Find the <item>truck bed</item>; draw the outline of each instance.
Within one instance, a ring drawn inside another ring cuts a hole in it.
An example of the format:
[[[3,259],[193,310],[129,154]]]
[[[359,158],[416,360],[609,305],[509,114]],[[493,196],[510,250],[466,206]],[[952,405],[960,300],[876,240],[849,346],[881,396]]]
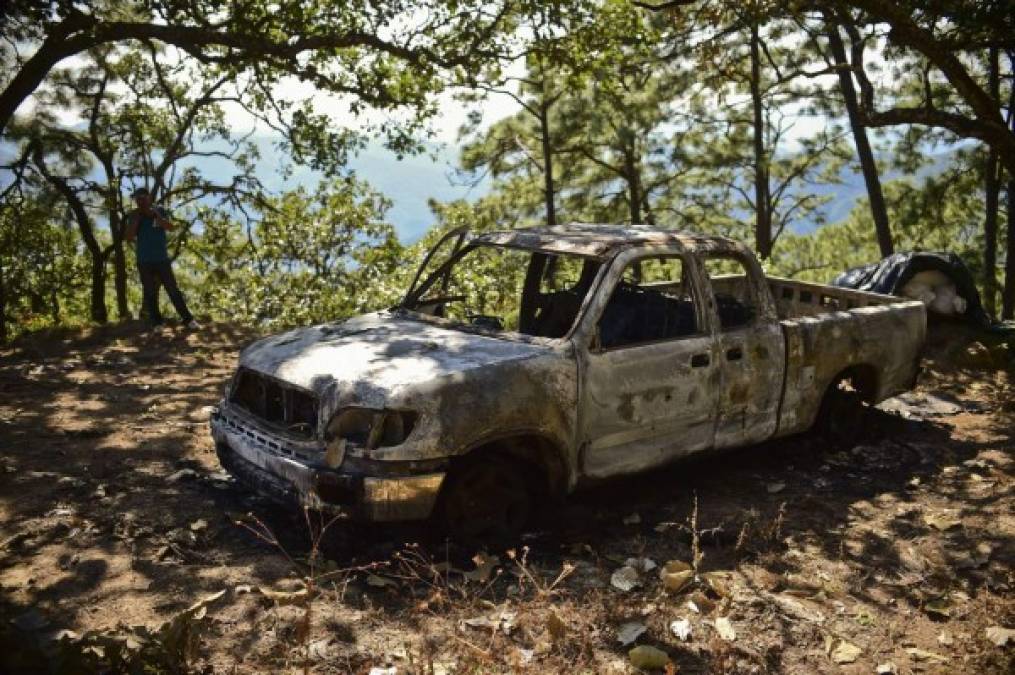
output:
[[[768,285],[774,299],[780,320],[795,319],[867,307],[910,304],[909,300],[891,296],[820,284],[767,276]]]
[[[926,310],[921,302],[879,294],[773,277],[767,278],[786,341],[786,376],[777,432],[780,436],[805,430],[814,423],[824,392],[846,371],[852,375],[854,384],[869,403],[876,403],[911,388],[918,372],[919,358],[926,332]]]

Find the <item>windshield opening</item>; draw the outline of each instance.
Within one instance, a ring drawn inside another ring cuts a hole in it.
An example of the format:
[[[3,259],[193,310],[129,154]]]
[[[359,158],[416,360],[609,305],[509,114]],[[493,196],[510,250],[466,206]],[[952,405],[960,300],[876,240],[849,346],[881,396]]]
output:
[[[561,338],[569,332],[600,268],[600,261],[576,255],[517,249],[481,244],[467,247],[424,281],[407,299],[404,308],[497,332],[515,332],[536,337]]]

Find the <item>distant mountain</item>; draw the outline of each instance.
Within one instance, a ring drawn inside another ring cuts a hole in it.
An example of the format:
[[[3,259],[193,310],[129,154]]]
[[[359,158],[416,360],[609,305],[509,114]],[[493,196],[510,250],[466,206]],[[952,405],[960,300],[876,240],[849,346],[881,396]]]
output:
[[[830,196],[831,200],[823,207],[826,222],[835,223],[845,219],[859,201],[867,198],[867,192],[862,173],[849,166],[845,166],[839,175],[840,183],[806,186],[809,191],[820,196]],[[930,155],[930,161],[911,177],[915,181],[940,173],[951,163],[953,152],[944,152]],[[794,230],[797,234],[808,234],[819,227],[815,222],[798,223]],[[899,171],[889,171],[881,174],[882,183],[902,178],[906,176]]]
[[[428,200],[449,201],[465,198],[475,199],[486,194],[490,188],[488,179],[474,187],[456,184],[451,178],[458,161],[458,147],[431,145],[425,155],[406,157],[400,160],[379,143],[370,143],[362,152],[351,160],[350,167],[359,178],[366,181],[393,202],[386,219],[395,226],[399,238],[405,243],[412,243],[421,237],[436,221],[428,206]],[[252,139],[259,149],[261,157],[255,168],[255,174],[265,187],[276,192],[302,186],[309,189],[315,188],[322,175],[305,167],[297,167],[289,178],[284,178],[279,171],[278,153],[270,136],[260,135]],[[217,182],[227,183],[235,170],[230,161],[210,155],[184,164],[199,169],[208,178]],[[17,152],[12,144],[0,141],[0,164],[10,160]],[[223,142],[211,142],[201,149],[210,152],[228,150]],[[11,177],[5,172],[0,172],[0,187],[5,186]],[[103,178],[97,167],[91,175],[98,180]]]
[[[477,199],[490,191],[490,180],[484,180],[474,187],[457,184],[453,179],[458,157],[458,148],[452,145],[432,145],[425,155],[398,158],[379,143],[373,142],[351,160],[350,167],[358,177],[366,181],[393,202],[387,217],[404,243],[411,243],[419,239],[436,221],[428,206],[428,200],[449,201],[457,199]],[[253,138],[262,153],[254,173],[271,191],[281,191],[301,186],[312,189],[321,178],[320,174],[305,167],[297,167],[289,178],[283,178],[279,172],[278,153],[270,136],[262,135]],[[861,174],[846,166],[841,173],[839,184],[807,186],[808,191],[832,198],[824,208],[827,222],[834,223],[846,218],[858,201],[866,197],[866,188]],[[213,180],[228,181],[234,169],[230,163],[218,157],[208,157],[192,163]],[[913,177],[918,180],[940,172],[952,161],[951,151],[933,155],[933,160]],[[814,231],[818,226],[814,221],[796,224],[794,231],[804,234]],[[0,159],[13,153],[10,145],[3,142],[0,146]],[[886,181],[903,177],[897,172],[889,172],[881,178]],[[223,150],[222,144],[211,143],[206,150]],[[0,184],[6,178],[0,174]]]
[[[834,223],[846,218],[859,199],[866,197],[866,189],[862,174],[852,172],[847,169],[840,173],[840,184],[822,184],[805,186],[809,192],[822,197],[831,197],[830,201],[823,206],[826,222]],[[817,223],[812,221],[799,223],[792,229],[798,234],[808,234],[818,228]]]
[[[453,146],[430,146],[427,154],[399,159],[379,143],[371,142],[365,149],[351,160],[350,167],[360,179],[364,180],[393,202],[387,216],[403,242],[410,243],[420,238],[435,223],[435,217],[428,207],[428,200],[449,201],[465,198],[475,199],[489,192],[489,182],[485,181],[474,187],[456,184],[452,179],[458,160],[458,149]],[[299,186],[314,188],[321,178],[321,174],[306,167],[297,167],[288,179],[279,174],[278,153],[270,136],[259,136],[254,139],[262,156],[256,167],[255,174],[267,188],[273,191],[281,191]],[[226,180],[232,169],[228,162],[214,159],[201,164],[201,170],[213,179]]]
[[[448,201],[461,198],[476,199],[490,192],[490,181],[484,181],[473,188],[457,184],[451,179],[457,165],[458,149],[452,146],[432,147],[427,155],[398,158],[377,143],[372,143],[350,163],[357,175],[392,200],[393,204],[388,216],[403,241],[409,243],[417,240],[436,221],[427,204],[429,199]],[[846,218],[859,200],[867,197],[863,175],[848,166],[842,169],[839,183],[807,186],[808,190],[818,195],[832,197],[823,209],[828,223],[835,223]],[[299,168],[289,180],[283,180],[271,160],[262,160],[257,171],[258,177],[270,188],[279,190],[299,185],[314,186],[320,176],[306,168]],[[951,160],[951,153],[945,152],[933,156],[933,160],[913,178],[918,179],[941,172]],[[270,158],[275,155],[268,137],[258,140],[263,157]],[[812,221],[797,224],[794,231],[800,234],[812,233],[819,226]],[[884,182],[902,177],[899,172],[888,172],[881,177]]]

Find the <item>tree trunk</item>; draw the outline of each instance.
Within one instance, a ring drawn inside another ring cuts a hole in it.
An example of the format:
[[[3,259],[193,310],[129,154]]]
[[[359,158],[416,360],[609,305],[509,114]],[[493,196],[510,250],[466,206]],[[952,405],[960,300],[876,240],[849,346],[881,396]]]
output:
[[[652,226],[656,226],[657,224],[654,212],[653,211],[646,195],[643,202],[643,206],[645,215],[644,217],[646,224]]]
[[[90,146],[92,153],[102,164],[106,178],[106,186],[102,192],[112,241],[111,246],[114,282],[114,289],[118,320],[129,320],[131,316],[127,295],[127,281],[126,258],[124,250],[125,221],[123,215],[121,196],[121,183],[117,176],[114,164],[115,151],[107,150],[100,140],[100,132],[96,122],[98,118],[97,114],[93,114],[89,128]],[[100,94],[104,93],[108,76],[107,72],[101,90]]]
[[[7,314],[7,303],[3,261],[4,260],[0,259],[0,344],[6,344],[8,339]]]
[[[996,316],[996,304],[997,284],[996,275],[997,253],[997,231],[1000,187],[999,160],[996,150],[991,148],[988,153],[985,169],[985,201],[983,277],[983,292],[984,308],[991,317]],[[999,51],[995,46],[988,50],[988,91],[1000,106]]]
[[[105,261],[101,254],[97,256],[93,254],[91,256],[90,311],[91,318],[95,323],[105,324],[108,320],[108,313],[105,300],[105,284],[106,280]]]
[[[553,173],[552,146],[551,142],[548,115],[548,105],[546,105],[545,98],[539,109],[539,117],[541,148],[543,163],[544,195],[547,226],[553,226],[557,224],[555,209],[555,189]]]
[[[1001,318],[1005,320],[1015,319],[1015,171],[1009,169],[1006,193],[1007,209],[1006,254]],[[1015,86],[1009,87],[1008,115],[1006,122],[1015,136]],[[1015,50],[1006,50],[1011,70],[1015,71]]]
[[[1015,320],[1015,177],[1010,176],[1007,185],[1006,193],[1007,203],[1007,220],[1006,253],[1004,285],[1001,319],[1006,320]]]
[[[81,199],[65,179],[49,172],[41,147],[36,147],[33,154],[33,161],[40,172],[63,196],[76,222],[78,229],[90,258],[91,269],[90,318],[97,323],[107,323],[108,313],[105,300],[106,256],[94,235],[94,226]]]
[[[633,152],[625,152],[624,157],[624,178],[628,188],[629,210],[632,224],[642,224],[642,208],[643,196],[639,170],[633,156]]]
[[[629,180],[630,215],[632,224],[642,224],[641,199],[637,176]]]
[[[54,325],[57,326],[61,324],[61,309],[58,292],[59,289],[54,285],[50,290],[50,313],[51,319]]]
[[[772,244],[771,213],[768,160],[766,156],[764,114],[761,86],[760,40],[758,24],[754,23],[751,27],[750,47],[751,61],[750,87],[753,109],[753,137],[756,216],[755,235],[756,251],[759,257],[766,258],[770,257]]]
[[[117,315],[120,320],[127,320],[131,318],[127,295],[127,281],[126,258],[123,239],[124,233],[124,223],[120,215],[118,206],[114,203],[109,210],[109,222],[112,239],[112,254]]]
[[[838,70],[839,83],[862,171],[869,200],[869,204],[881,255],[886,257],[894,253],[894,249],[886,206],[881,185],[877,165],[869,141],[866,129],[861,120],[857,94],[846,58],[846,52],[837,24],[830,21],[828,31],[829,45]]]
[[[113,249],[114,285],[117,309],[117,315],[120,320],[128,320],[132,318],[129,307],[127,296],[127,285],[126,258],[122,240],[115,242]]]

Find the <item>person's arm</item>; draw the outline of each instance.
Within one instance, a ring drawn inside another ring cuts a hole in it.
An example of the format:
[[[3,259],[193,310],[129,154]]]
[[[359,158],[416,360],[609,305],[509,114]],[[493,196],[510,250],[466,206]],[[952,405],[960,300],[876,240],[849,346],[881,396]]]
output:
[[[134,241],[137,235],[140,215],[136,210],[129,213],[127,226],[125,234],[125,239],[128,243]]]
[[[160,208],[155,208],[154,213],[155,225],[167,231],[172,230],[174,226],[173,222],[166,216],[166,212]]]

